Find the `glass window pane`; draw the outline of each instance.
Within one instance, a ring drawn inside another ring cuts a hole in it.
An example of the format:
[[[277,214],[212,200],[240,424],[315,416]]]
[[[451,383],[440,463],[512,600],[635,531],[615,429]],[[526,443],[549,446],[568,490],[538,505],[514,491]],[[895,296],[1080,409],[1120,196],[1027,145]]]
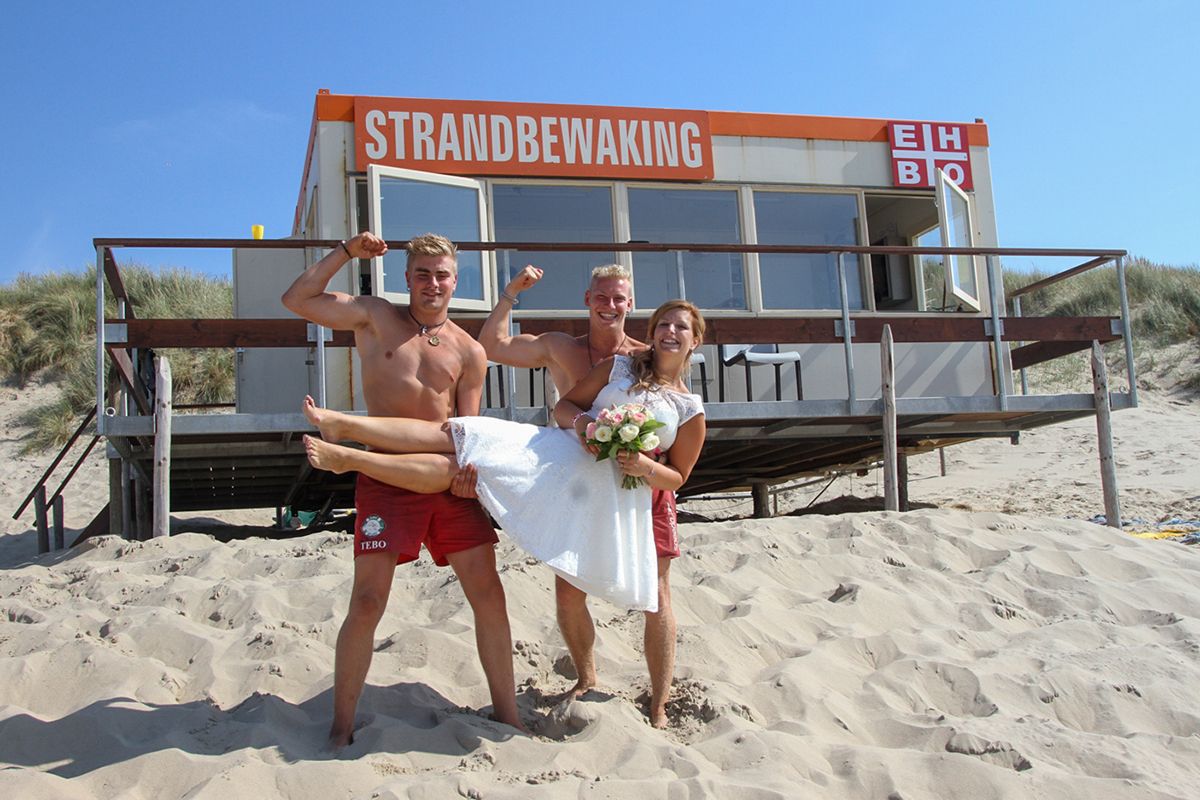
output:
[[[942,192],[946,210],[947,238],[949,246],[958,247],[972,247],[973,243],[970,229],[967,199],[954,190],[947,179],[943,184]],[[975,299],[979,297],[978,289],[976,284],[973,257],[964,255],[953,255],[949,260],[951,266],[953,283]]]
[[[478,241],[482,238],[479,210],[479,192],[472,188],[426,183],[397,178],[380,177],[380,235],[389,240],[406,240],[428,232],[440,234],[453,241]],[[481,252],[459,252],[458,261],[459,274],[455,298],[483,300],[482,263]],[[404,250],[391,250],[384,257],[384,291],[407,294],[408,289],[404,274],[407,254]]]
[[[754,199],[758,244],[843,245],[859,245],[858,205],[856,195],[836,194],[754,191]],[[841,307],[836,255],[831,254],[761,254],[759,258],[763,308],[809,309]],[[844,259],[849,307],[855,309],[864,308],[858,255],[846,255]]]
[[[495,184],[492,191],[496,241],[557,242],[614,242],[611,190],[609,186],[568,186]],[[559,253],[512,251],[509,256],[511,273],[515,274],[526,264],[532,263],[544,270],[543,278],[533,288],[521,294],[521,309],[582,309],[592,267],[617,261],[615,252],[593,252]],[[498,273],[503,283],[503,277],[498,260]]]
[[[737,190],[630,189],[628,190],[631,240],[656,243],[741,243]],[[634,253],[635,302],[641,309],[653,309],[666,300],[683,296],[700,307],[710,309],[746,309],[743,254],[713,253],[683,253],[684,288],[680,291],[676,253]]]

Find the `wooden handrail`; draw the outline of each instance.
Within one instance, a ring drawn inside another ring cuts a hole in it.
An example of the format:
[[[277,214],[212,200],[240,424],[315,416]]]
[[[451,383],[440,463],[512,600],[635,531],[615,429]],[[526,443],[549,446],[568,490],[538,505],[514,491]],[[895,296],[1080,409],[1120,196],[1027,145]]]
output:
[[[1009,299],[1030,293],[1113,261],[1116,256],[1101,256],[1072,268],[1019,288],[1008,293]]]
[[[87,426],[94,419],[97,409],[93,406],[51,464],[45,471],[37,483],[26,497],[12,517],[13,520],[17,520],[33,499],[37,492],[43,485]]]

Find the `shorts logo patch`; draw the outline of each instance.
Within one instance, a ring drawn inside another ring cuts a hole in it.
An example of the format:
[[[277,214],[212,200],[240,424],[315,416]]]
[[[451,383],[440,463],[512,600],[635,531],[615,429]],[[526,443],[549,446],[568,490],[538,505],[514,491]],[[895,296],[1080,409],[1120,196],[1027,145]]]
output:
[[[380,516],[376,515],[371,515],[364,520],[361,527],[362,534],[367,537],[375,537],[381,534],[386,528],[386,524]]]

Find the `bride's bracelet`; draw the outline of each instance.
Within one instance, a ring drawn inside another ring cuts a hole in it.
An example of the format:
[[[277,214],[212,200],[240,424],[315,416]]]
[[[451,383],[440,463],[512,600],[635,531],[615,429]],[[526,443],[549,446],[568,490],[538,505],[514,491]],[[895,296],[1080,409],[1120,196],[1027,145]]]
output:
[[[577,421],[582,417],[588,416],[586,411],[581,411],[572,417],[571,426],[574,431]]]

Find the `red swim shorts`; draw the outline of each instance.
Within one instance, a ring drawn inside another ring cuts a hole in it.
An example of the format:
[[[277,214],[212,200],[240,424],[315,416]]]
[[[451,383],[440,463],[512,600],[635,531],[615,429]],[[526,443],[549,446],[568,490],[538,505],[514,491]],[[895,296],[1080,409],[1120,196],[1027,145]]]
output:
[[[652,495],[652,505],[653,527],[657,556],[661,558],[678,558],[681,553],[679,546],[676,506],[676,500],[674,492],[654,489]]]
[[[394,555],[397,564],[417,560],[423,543],[437,565],[446,567],[448,555],[484,544],[496,544],[498,538],[487,515],[476,500],[460,498],[446,492],[435,494],[416,493],[385,484],[360,474],[356,484],[356,517],[354,549],[355,556],[371,553],[387,552]]]

